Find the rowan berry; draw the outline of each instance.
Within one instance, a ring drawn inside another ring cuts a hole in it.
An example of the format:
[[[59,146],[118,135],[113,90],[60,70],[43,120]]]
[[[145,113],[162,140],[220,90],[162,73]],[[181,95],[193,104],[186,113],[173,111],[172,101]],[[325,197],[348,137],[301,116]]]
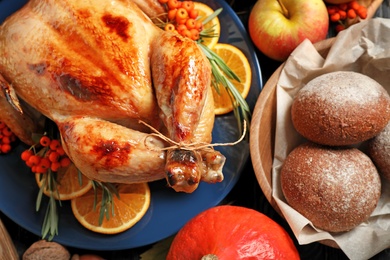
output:
[[[52,162],[50,167],[53,172],[57,172],[59,169],[60,167],[61,169],[61,163],[59,162]]]
[[[181,4],[181,2],[177,0],[168,0],[167,4],[169,9],[173,9],[180,8]]]
[[[58,154],[56,151],[52,151],[48,156],[49,161],[52,162],[58,162],[60,158],[59,152]]]
[[[13,133],[9,127],[5,127],[3,128],[2,129],[2,134],[5,136],[11,136]]]
[[[194,28],[192,29],[190,29],[191,37],[191,39],[195,41],[199,39],[200,38],[200,34],[198,30]]]
[[[30,150],[26,150],[22,152],[21,155],[21,159],[26,162],[33,154],[34,153]]]
[[[26,161],[30,164],[28,165],[38,165],[41,159],[41,157],[37,155],[33,155]]]
[[[169,9],[167,16],[168,20],[173,21],[174,21],[176,17],[177,9],[171,9],[170,11]]]
[[[177,20],[188,19],[188,11],[187,13],[186,9],[183,8],[179,8],[176,13],[176,15],[175,19]]]
[[[357,15],[355,10],[354,9],[350,9],[347,11],[347,15],[349,19],[355,19]]]
[[[191,34],[190,30],[187,29],[183,31],[182,34],[182,35],[186,37],[191,38],[192,35]]]
[[[196,23],[195,28],[199,30],[197,31],[202,31],[203,29],[203,23],[201,21],[197,20]]]
[[[51,163],[48,158],[42,158],[39,163],[40,164],[36,165],[36,172],[39,173],[46,173],[49,168],[50,168],[51,164]]]
[[[164,30],[167,31],[175,31],[176,29],[174,25],[169,23],[165,25]]]
[[[188,13],[189,12],[194,9],[194,5],[193,1],[183,1],[181,5],[181,7],[185,9]]]
[[[199,15],[199,11],[197,9],[193,9],[188,12],[190,18],[194,19],[198,18]]]
[[[183,31],[188,28],[186,26],[185,24],[180,24],[177,26],[177,30],[181,35],[182,31]]]
[[[12,148],[10,144],[4,143],[6,144],[2,144],[1,147],[1,152],[4,153],[8,153],[10,152]]]
[[[37,173],[37,167],[38,166],[34,165],[30,167],[32,172],[35,173]]]
[[[176,24],[179,25],[184,24],[184,26],[187,20],[187,18],[180,19],[176,18]]]
[[[339,13],[336,13],[330,16],[330,20],[333,22],[335,22],[339,21],[341,17]]]
[[[359,9],[360,5],[356,0],[349,2],[349,8],[354,9],[356,11]]]
[[[54,151],[56,151],[60,146],[61,148],[61,144],[59,140],[55,139],[53,139],[50,144],[50,149]]]
[[[60,159],[61,168],[62,167],[66,167],[70,165],[71,164],[71,160],[67,157],[64,157]]]
[[[46,147],[50,145],[51,141],[51,140],[47,135],[46,137],[45,135],[41,137],[40,140],[40,144],[44,147]]]
[[[339,11],[340,17],[339,21],[340,20],[345,20],[347,17],[347,12],[343,10],[341,10]]]
[[[65,151],[63,147],[61,146],[59,147],[55,150],[60,156],[61,156],[65,155]]]
[[[188,29],[190,30],[195,28],[196,24],[196,20],[191,18],[189,18],[188,20],[187,18],[185,25],[187,28]]]
[[[366,19],[367,17],[367,10],[364,6],[360,6],[357,11],[356,10],[358,16],[362,19]]]
[[[10,144],[11,142],[11,136],[4,136],[1,140],[2,143],[5,144]]]

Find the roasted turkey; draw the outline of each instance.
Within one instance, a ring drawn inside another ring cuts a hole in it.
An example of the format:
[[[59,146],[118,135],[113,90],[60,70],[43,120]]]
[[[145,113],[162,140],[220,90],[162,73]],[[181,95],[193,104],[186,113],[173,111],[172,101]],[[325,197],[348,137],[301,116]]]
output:
[[[0,103],[1,109],[0,120],[6,123],[23,142],[32,145],[32,133],[42,131],[42,118],[48,118],[57,125],[65,151],[82,173],[91,179],[104,182],[121,183],[148,182],[166,178],[168,184],[177,191],[193,192],[201,180],[212,183],[224,180],[222,170],[225,160],[223,155],[209,146],[214,122],[214,107],[210,84],[211,78],[210,63],[195,42],[157,27],[151,19],[164,12],[163,7],[155,0],[32,0],[5,21],[0,28]]]

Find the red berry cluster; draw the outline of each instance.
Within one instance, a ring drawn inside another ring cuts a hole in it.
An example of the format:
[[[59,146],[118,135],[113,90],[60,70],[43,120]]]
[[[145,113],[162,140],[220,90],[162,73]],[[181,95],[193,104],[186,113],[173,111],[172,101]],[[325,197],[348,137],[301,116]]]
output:
[[[35,145],[26,150],[21,153],[21,157],[28,167],[30,167],[33,173],[39,173],[44,174],[50,169],[51,171],[56,172],[62,167],[66,167],[70,165],[71,161],[66,154],[59,140],[50,138],[45,135],[41,137],[38,146],[42,148],[39,152],[35,152]]]
[[[362,19],[368,18],[367,17],[367,9],[365,6],[361,5],[355,0],[354,0],[347,3],[340,4],[330,5],[327,6],[327,10],[329,15],[329,21],[338,23],[335,28],[337,32],[338,32],[345,29],[347,25],[343,22],[347,19],[354,19],[358,17]]]
[[[159,0],[160,3],[166,5],[168,11],[167,14],[168,21],[165,25],[164,30],[169,31],[176,32],[183,36],[187,37],[193,40],[198,40],[200,37],[200,33],[203,29],[203,25],[201,21],[197,20],[199,13],[195,7],[193,1],[167,0]]]
[[[16,141],[17,139],[16,135],[12,132],[12,131],[4,122],[0,122],[0,154],[4,154],[9,153],[12,149],[12,143]]]

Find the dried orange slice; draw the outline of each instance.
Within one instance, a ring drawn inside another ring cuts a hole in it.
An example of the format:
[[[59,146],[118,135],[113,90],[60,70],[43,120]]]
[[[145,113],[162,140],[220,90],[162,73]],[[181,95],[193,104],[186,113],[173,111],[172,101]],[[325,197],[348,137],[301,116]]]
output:
[[[203,44],[210,48],[211,48],[217,44],[219,40],[220,31],[221,29],[220,22],[217,16],[203,26],[203,32],[208,32],[207,34],[211,37],[208,37],[202,36]],[[209,6],[203,3],[198,2],[194,2],[194,9],[198,10],[199,14],[198,16],[200,21],[203,21],[215,11]]]
[[[84,194],[89,191],[92,187],[92,182],[86,177],[82,174],[79,174],[77,167],[72,163],[68,167],[60,168],[57,173],[57,179],[56,177],[57,182],[56,189],[59,192],[53,191],[53,197],[58,200],[70,200],[74,198],[78,197]],[[47,183],[47,174],[41,174],[37,173],[35,176],[39,188]],[[48,189],[44,189],[43,192],[45,195],[50,196],[50,192]]]
[[[71,205],[72,211],[76,219],[86,228],[97,233],[108,234],[116,234],[127,230],[137,223],[146,213],[150,205],[150,199],[151,197],[148,183],[135,183],[133,184],[118,184],[117,187],[119,198],[114,194],[112,194],[112,199],[114,206],[113,216],[109,211],[109,218],[104,217],[101,225],[99,225],[99,221],[102,198],[102,192],[101,188],[96,188],[97,198],[96,208],[94,208],[95,198],[95,189],[91,189],[84,195],[71,200]],[[111,210],[111,205],[109,207]]]
[[[240,81],[234,80],[232,79],[230,80],[236,88],[241,94],[243,98],[246,98],[249,92],[251,85],[252,71],[248,60],[245,55],[241,50],[234,46],[230,44],[222,43],[217,43],[212,49],[218,56],[222,58],[228,67],[239,77]],[[233,105],[230,97],[224,86],[219,86],[220,93],[217,92],[213,86],[213,94],[215,106],[215,114],[218,115],[225,114],[233,110]]]

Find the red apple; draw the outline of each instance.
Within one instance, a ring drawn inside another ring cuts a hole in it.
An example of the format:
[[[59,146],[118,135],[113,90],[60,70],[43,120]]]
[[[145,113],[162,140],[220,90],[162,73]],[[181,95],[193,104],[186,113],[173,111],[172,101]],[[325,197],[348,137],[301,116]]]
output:
[[[313,43],[326,39],[329,26],[329,19],[327,9],[323,0],[258,0],[251,11],[248,23],[249,33],[252,40],[258,49],[267,56],[278,61],[285,61],[291,53],[303,40],[307,38]]]

